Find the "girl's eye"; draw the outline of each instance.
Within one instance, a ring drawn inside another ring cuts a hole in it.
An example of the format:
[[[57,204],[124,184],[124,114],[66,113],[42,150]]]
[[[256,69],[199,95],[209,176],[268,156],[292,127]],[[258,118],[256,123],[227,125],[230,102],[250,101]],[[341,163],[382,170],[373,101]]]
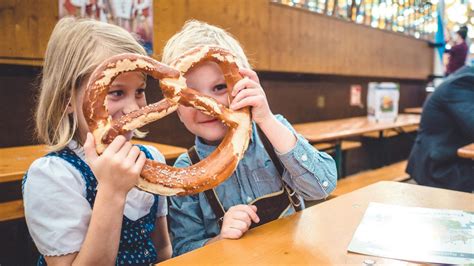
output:
[[[124,92],[121,90],[115,90],[114,91],[110,91],[109,90],[108,95],[115,97],[118,97],[123,96]]]
[[[213,90],[214,92],[218,92],[225,91],[227,88],[227,84],[223,83],[224,84],[219,84],[215,86]]]
[[[145,89],[143,88],[139,89],[136,90],[136,95],[144,95],[145,93]]]

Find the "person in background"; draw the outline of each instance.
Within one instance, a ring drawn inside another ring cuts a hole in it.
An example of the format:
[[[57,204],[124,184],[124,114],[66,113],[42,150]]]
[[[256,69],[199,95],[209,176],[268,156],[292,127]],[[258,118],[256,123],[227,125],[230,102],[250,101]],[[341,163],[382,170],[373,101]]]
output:
[[[467,26],[462,26],[456,33],[453,41],[452,42],[452,47],[445,51],[449,55],[445,73],[446,73],[446,77],[453,73],[460,68],[465,65],[466,59],[468,54],[469,48],[466,41],[468,30]]]
[[[418,184],[461,191],[474,192],[474,160],[461,158],[456,154],[459,148],[474,142],[474,66],[465,66],[456,72],[452,73],[435,91],[428,99],[424,105],[419,131],[410,155],[406,171]]]

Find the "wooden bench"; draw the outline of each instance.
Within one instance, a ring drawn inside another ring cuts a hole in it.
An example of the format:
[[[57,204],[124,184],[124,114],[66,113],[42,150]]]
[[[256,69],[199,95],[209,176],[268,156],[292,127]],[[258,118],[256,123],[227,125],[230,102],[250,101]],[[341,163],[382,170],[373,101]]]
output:
[[[341,151],[341,155],[339,158],[339,163],[341,164],[338,168],[338,172],[339,178],[340,178],[346,175],[346,171],[344,163],[346,161],[345,159],[346,155],[345,152],[362,147],[362,143],[358,141],[351,141],[345,140],[340,143]],[[336,154],[336,148],[335,143],[328,142],[325,142],[321,143],[317,143],[312,146],[319,150],[326,152],[330,154],[335,157],[339,157]]]
[[[23,218],[24,216],[23,200],[15,200],[13,201],[4,202],[0,203],[0,222],[8,221]]]
[[[404,111],[405,113],[414,114],[422,114],[422,107],[413,107],[411,108],[405,108]]]
[[[341,145],[341,149],[342,151],[346,151],[354,149],[356,149],[362,146],[362,143],[358,141],[342,141]],[[316,149],[330,153],[333,153],[334,151],[334,146],[336,146],[332,143],[328,143],[324,142],[325,143],[318,143],[313,145]]]
[[[389,129],[381,131],[375,131],[363,134],[362,136],[364,137],[371,138],[376,138],[385,137],[383,138],[393,137],[398,135],[402,133],[409,133],[416,132],[420,126],[416,125],[412,125],[410,126],[406,126],[402,127],[398,130],[394,129]]]
[[[339,196],[380,181],[397,181],[399,182],[408,180],[411,177],[405,172],[407,161],[402,161],[396,163],[373,170],[363,172],[349,176],[338,181],[336,188],[330,196]]]

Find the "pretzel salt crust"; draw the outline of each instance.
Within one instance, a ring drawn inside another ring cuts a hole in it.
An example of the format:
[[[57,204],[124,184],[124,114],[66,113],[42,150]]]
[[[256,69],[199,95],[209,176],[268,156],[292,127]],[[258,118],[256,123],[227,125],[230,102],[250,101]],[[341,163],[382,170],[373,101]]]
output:
[[[151,160],[147,160],[143,169],[137,185],[141,189],[155,194],[166,195],[178,195],[182,196],[198,193],[214,187],[228,178],[234,171],[248,146],[251,132],[251,122],[250,111],[248,107],[237,111],[233,111],[218,103],[212,98],[204,95],[186,86],[184,74],[194,66],[205,61],[215,61],[223,71],[231,101],[230,93],[236,82],[242,78],[239,72],[235,56],[220,47],[203,46],[190,50],[174,61],[170,67],[151,58],[135,54],[123,54],[112,57],[97,67],[91,76],[84,96],[83,111],[90,130],[94,136],[97,151],[100,155],[116,136],[121,135],[157,120],[175,111],[179,104],[197,109],[222,121],[228,128],[227,134],[214,152],[197,164],[184,168],[176,168]],[[121,74],[129,71],[140,71],[160,80],[160,86],[163,92],[164,99],[123,116],[119,119],[113,121],[109,115],[105,103],[109,87],[115,78]]]

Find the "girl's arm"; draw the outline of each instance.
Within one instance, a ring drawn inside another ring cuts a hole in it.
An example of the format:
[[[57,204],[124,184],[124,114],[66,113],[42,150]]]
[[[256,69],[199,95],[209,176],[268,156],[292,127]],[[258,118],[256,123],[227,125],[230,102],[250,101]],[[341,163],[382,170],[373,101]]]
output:
[[[86,159],[94,174],[99,181],[98,189],[85,239],[79,252],[65,256],[53,257],[45,257],[48,264],[55,265],[115,265],[119,246],[124,208],[127,195],[130,189],[134,187],[145,162],[146,158],[144,153],[140,152],[139,148],[135,147],[122,136],[117,137],[107,148],[101,156],[96,154],[94,140],[92,134],[88,133],[84,148]]]
[[[172,252],[172,248],[170,238],[168,232],[168,227],[167,223],[166,216],[162,216],[157,218],[155,225],[155,229],[152,233],[152,239],[158,254],[158,262],[161,262],[171,258]]]

